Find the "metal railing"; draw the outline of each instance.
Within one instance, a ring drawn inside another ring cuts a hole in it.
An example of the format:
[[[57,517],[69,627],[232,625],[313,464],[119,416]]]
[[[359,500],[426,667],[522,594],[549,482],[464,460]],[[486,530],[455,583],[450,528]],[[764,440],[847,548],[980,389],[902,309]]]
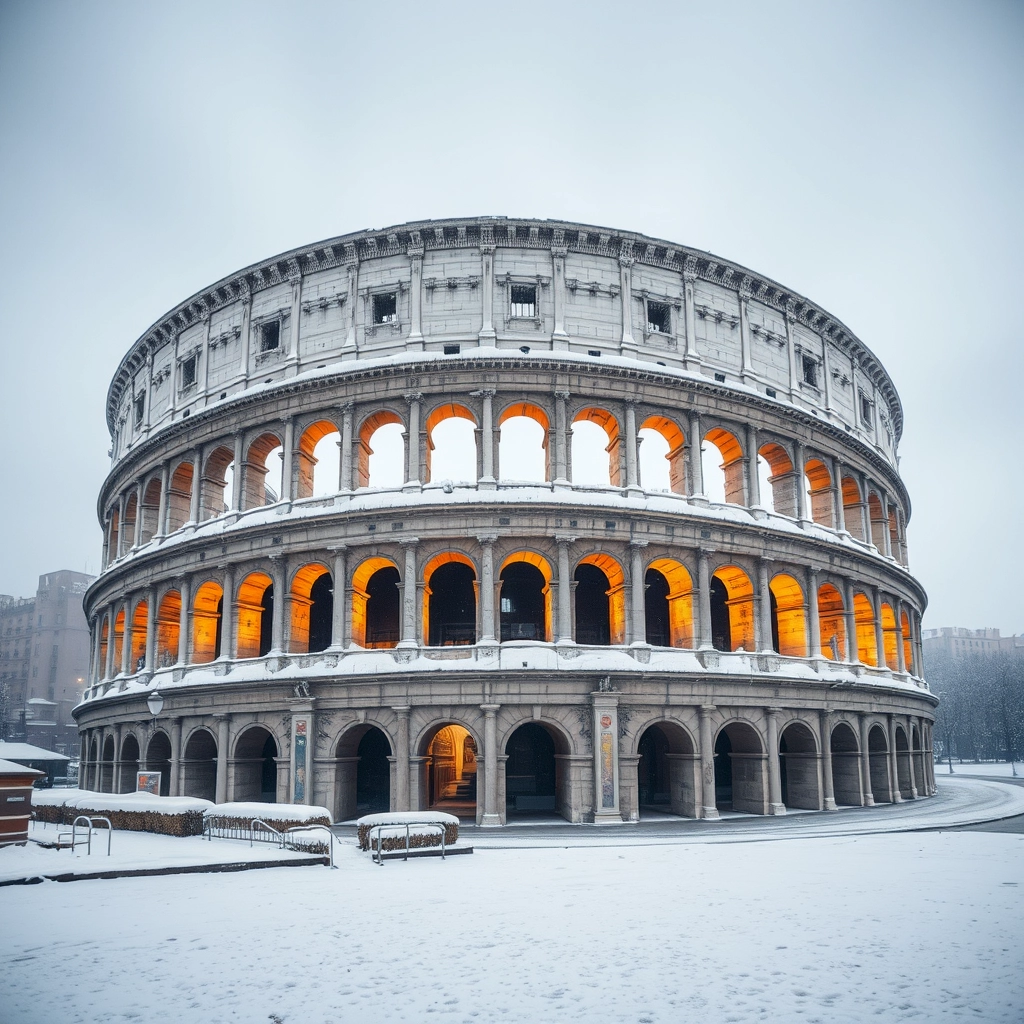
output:
[[[403,827],[402,823],[391,823],[372,826],[369,831],[370,850],[373,861],[383,867],[384,859],[383,841],[385,831],[399,829]],[[404,824],[405,831],[404,860],[409,860],[411,828],[415,827],[418,831],[429,829],[437,829],[440,837],[441,858],[445,859],[446,852],[445,839],[445,825],[430,823],[416,823],[414,827],[410,822]],[[376,839],[376,850],[373,848]]]
[[[333,849],[336,838],[331,830],[327,826],[320,824],[296,825],[283,832],[259,818],[251,819],[248,825],[237,823],[237,819],[230,816],[220,815],[207,815],[204,820],[203,837],[210,841],[214,838],[248,839],[251,847],[256,842],[272,843],[282,850],[288,848],[301,852],[306,852],[301,844],[289,839],[291,833],[319,830],[326,831],[330,838],[328,844],[329,868],[335,868]]]
[[[74,819],[72,833],[57,833],[57,849],[68,848],[72,850],[81,842],[87,846],[87,855],[91,855],[91,838],[97,822],[105,823],[108,835],[108,843],[107,856],[111,855],[112,834],[113,830],[112,824],[109,818],[102,816],[91,816],[79,815]],[[78,829],[81,822],[86,830],[84,838],[79,841],[78,834]],[[70,845],[66,846],[64,841],[70,838]]]

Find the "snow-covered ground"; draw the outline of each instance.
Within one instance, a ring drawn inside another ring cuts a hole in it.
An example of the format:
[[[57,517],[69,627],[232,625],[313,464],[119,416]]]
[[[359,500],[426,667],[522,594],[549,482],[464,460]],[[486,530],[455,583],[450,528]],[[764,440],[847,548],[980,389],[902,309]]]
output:
[[[237,874],[167,876],[0,888],[0,1019],[9,1024],[64,1022],[302,1022],[452,1021],[723,1022],[773,1021],[1020,1021],[1024,1012],[1024,836],[965,832],[932,832],[722,844],[634,845],[563,849],[479,850],[474,856],[376,865],[347,844],[339,868],[286,868]]]
[[[953,774],[1007,778],[1013,777],[1015,769],[1016,776],[1024,779],[1024,762],[1019,761],[1012,765],[1006,762],[973,763],[969,762],[961,763],[953,760]],[[936,763],[934,771],[937,777],[948,774],[948,763],[943,761]]]

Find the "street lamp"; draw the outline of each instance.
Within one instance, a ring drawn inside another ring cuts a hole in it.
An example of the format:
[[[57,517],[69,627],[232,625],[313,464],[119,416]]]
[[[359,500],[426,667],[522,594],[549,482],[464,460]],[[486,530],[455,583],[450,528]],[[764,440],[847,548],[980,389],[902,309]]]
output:
[[[154,718],[159,715],[164,705],[164,699],[155,689],[149,696],[147,702],[147,706]]]

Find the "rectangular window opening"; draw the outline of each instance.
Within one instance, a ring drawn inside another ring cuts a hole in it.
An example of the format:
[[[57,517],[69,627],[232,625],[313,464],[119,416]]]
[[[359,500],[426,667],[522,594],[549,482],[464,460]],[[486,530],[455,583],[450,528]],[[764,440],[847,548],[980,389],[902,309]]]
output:
[[[450,355],[460,354],[461,346],[458,344],[446,344],[443,348],[443,354]]]
[[[719,373],[714,373],[714,379],[718,382],[722,383],[726,382],[726,378],[725,374]]]
[[[193,386],[196,382],[196,356],[193,355],[182,361],[181,368],[181,387],[183,390]]]
[[[777,393],[775,389],[770,388],[766,388],[766,393],[767,397],[773,398],[777,398]]]
[[[262,324],[260,330],[260,345],[262,353],[278,349],[280,344],[280,320],[274,320],[269,322]]]
[[[397,322],[397,296],[395,292],[377,294],[373,296],[373,324],[378,325],[389,324]]]
[[[648,333],[671,333],[671,307],[666,302],[647,301],[647,327]]]
[[[516,318],[536,318],[536,285],[511,285],[511,317]]]
[[[134,425],[137,429],[142,425],[144,417],[145,405],[145,395],[144,393],[137,396],[134,401]]]
[[[872,401],[866,396],[861,394],[860,398],[861,408],[861,418],[864,423],[870,424],[872,417]]]
[[[803,356],[802,361],[803,381],[807,384],[816,387],[818,386],[818,369],[817,362],[811,357]]]

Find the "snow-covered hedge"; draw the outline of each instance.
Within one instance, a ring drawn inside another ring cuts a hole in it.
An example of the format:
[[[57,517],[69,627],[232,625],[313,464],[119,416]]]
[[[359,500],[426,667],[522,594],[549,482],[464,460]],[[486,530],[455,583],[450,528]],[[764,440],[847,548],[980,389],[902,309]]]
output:
[[[89,816],[99,815],[109,818],[113,827],[120,830],[149,832],[180,837],[202,835],[204,812],[214,806],[210,801],[189,797],[162,797],[147,793],[107,794],[77,790],[49,790],[34,795],[35,820],[60,824],[71,824],[76,816],[82,814]]]
[[[444,841],[446,846],[454,845],[458,841],[459,820],[456,816],[440,812],[392,812],[369,815],[360,818],[356,821],[360,850],[370,851],[370,830],[376,826],[390,826],[382,830],[381,846],[384,851],[405,849],[407,824],[409,827],[409,848],[421,848],[441,845],[441,834],[434,829],[416,829],[420,825],[442,826],[444,830]]]
[[[236,829],[249,828],[253,819],[258,819],[280,832],[284,832],[297,826],[320,825],[330,826],[331,822],[330,813],[326,807],[311,805],[272,804],[253,802],[235,802],[208,806],[206,816],[214,816],[223,820],[219,823],[224,827]]]

